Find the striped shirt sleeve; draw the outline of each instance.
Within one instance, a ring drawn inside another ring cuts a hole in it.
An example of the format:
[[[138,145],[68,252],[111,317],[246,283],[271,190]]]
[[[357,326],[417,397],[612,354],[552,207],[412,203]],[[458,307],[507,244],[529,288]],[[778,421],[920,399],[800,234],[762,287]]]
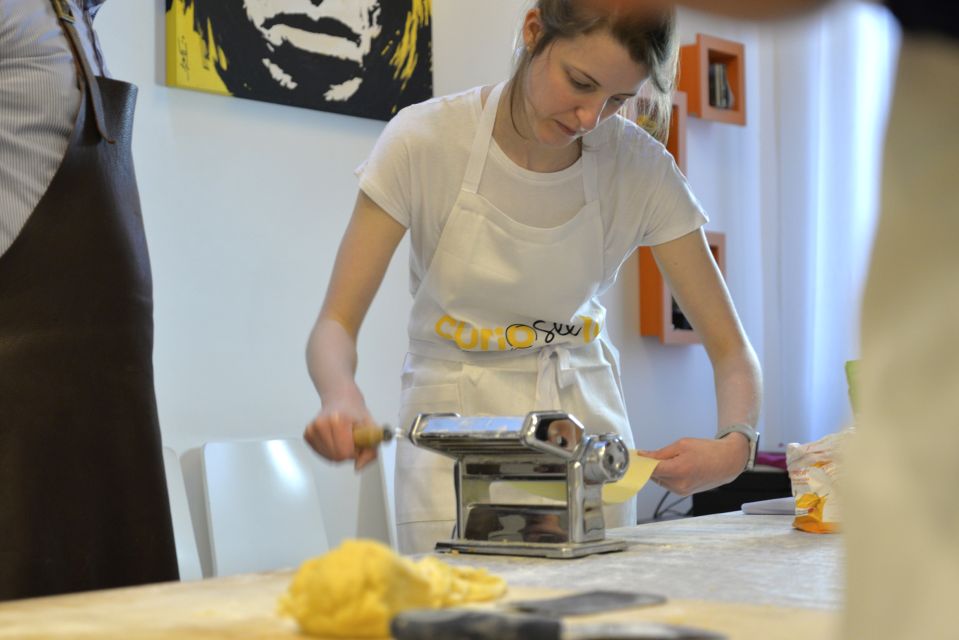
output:
[[[70,45],[59,23],[50,0],[3,0],[3,9],[0,13],[0,256],[13,244],[51,181],[66,151],[80,103],[81,93],[77,84],[76,70]],[[77,18],[76,27],[95,73],[107,75],[92,27],[93,16],[103,0],[68,0]]]

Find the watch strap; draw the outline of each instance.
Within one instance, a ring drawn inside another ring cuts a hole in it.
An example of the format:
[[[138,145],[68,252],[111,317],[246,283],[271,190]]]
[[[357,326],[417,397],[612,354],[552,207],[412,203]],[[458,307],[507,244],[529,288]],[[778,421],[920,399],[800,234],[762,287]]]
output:
[[[716,434],[716,439],[721,439],[732,433],[739,433],[743,435],[747,438],[749,445],[749,453],[744,470],[750,470],[754,468],[760,434],[755,427],[746,423],[736,423],[719,429]]]

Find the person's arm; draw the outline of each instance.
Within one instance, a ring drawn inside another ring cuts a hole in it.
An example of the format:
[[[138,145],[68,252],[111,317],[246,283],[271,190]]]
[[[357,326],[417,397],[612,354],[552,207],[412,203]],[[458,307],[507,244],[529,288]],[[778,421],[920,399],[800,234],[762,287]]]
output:
[[[374,459],[376,454],[373,448],[356,451],[353,444],[353,427],[374,422],[367,409],[363,396],[354,379],[357,363],[356,341],[360,327],[392,257],[406,229],[360,190],[351,220],[341,242],[323,305],[309,339],[307,347],[307,362],[310,375],[320,396],[322,408],[315,420],[306,427],[304,437],[313,449],[330,460],[339,461],[355,458],[357,470]]]
[[[702,340],[713,367],[719,428],[741,423],[756,427],[761,399],[761,375],[756,356],[742,328],[720,272],[714,262],[703,232],[698,230],[672,241],[653,247],[653,254],[674,296]],[[741,433],[732,433],[721,439],[683,438],[659,450],[647,453],[661,461],[653,475],[655,480],[675,494],[686,495],[724,484],[732,480],[744,470],[749,452],[749,440]]]

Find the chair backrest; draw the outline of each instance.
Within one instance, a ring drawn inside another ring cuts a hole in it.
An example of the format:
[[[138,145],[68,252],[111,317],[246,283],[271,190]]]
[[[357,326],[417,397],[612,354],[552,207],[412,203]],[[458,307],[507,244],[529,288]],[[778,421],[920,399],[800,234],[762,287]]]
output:
[[[329,548],[322,513],[319,493],[311,467],[310,451],[302,438],[250,441],[208,442],[202,448],[204,488],[206,499],[213,575],[218,576],[295,567],[307,558],[325,553]]]
[[[397,444],[394,442],[387,445],[381,445],[378,457],[380,489],[380,497],[382,503],[389,544],[396,550],[397,546],[397,535],[395,515],[395,499],[394,486],[395,482],[396,452]]]
[[[163,458],[169,498],[180,578],[182,580],[199,580],[203,577],[188,500],[184,478],[179,458],[176,452],[171,447],[163,447]]]

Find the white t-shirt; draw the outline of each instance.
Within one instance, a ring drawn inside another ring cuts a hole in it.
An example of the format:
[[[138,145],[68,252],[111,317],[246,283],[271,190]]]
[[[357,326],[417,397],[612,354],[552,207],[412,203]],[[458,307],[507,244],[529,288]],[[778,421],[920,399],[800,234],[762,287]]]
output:
[[[411,291],[414,295],[429,266],[447,218],[459,194],[482,110],[481,86],[464,92],[437,98],[404,108],[387,124],[370,157],[358,170],[361,190],[411,232]],[[596,151],[601,213],[604,229],[604,264],[615,266],[599,290],[604,291],[614,279],[619,267],[639,245],[657,245],[680,237],[702,226],[708,220],[668,151],[639,126],[617,115],[608,119],[584,138],[583,144]],[[581,159],[568,168],[554,173],[536,173],[516,165],[492,142],[478,193],[516,221],[533,227],[553,228],[573,217],[584,205]]]

